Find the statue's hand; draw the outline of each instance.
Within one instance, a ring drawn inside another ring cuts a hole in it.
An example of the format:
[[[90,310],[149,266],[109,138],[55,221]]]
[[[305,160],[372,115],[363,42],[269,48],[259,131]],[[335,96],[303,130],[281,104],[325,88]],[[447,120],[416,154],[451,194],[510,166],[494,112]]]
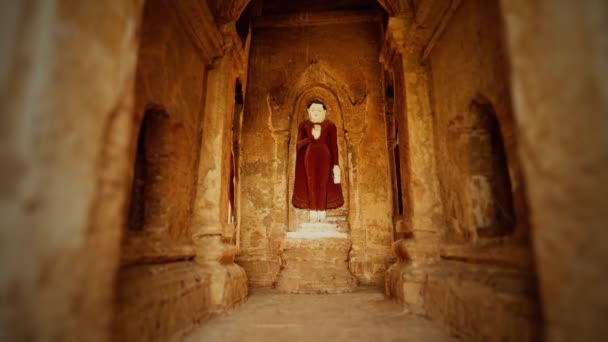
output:
[[[321,126],[319,125],[315,125],[312,130],[312,134],[314,139],[319,139],[321,132]]]
[[[334,165],[333,170],[334,185],[335,184],[340,184],[341,182],[341,173],[340,169],[338,165]]]

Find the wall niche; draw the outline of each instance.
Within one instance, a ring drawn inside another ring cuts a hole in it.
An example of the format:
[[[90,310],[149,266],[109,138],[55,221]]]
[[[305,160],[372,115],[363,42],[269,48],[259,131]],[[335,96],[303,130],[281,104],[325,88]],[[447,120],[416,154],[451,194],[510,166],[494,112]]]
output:
[[[449,123],[448,128],[447,144],[453,164],[460,180],[456,186],[462,204],[452,207],[452,223],[456,231],[467,239],[500,237],[510,234],[514,229],[516,222],[513,203],[512,189],[507,160],[499,122],[494,108],[490,102],[482,98],[471,101],[466,115],[457,117]]]
[[[157,213],[166,211],[158,207],[163,203],[156,198],[161,195],[156,189],[155,184],[163,178],[163,172],[169,168],[168,161],[169,154],[165,152],[170,132],[169,114],[161,107],[153,106],[145,112],[138,135],[130,202],[128,228],[134,231],[142,231],[146,227],[158,223],[155,217]]]

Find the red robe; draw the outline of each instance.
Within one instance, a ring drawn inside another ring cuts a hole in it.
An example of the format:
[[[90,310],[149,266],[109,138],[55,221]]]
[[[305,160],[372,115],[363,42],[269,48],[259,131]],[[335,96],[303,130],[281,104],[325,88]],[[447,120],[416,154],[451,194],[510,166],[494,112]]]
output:
[[[344,204],[341,184],[333,184],[333,165],[339,165],[337,138],[337,128],[330,120],[324,120],[321,124],[321,133],[319,139],[314,139],[312,132],[314,125],[311,121],[307,120],[300,124],[298,129],[295,178],[292,202],[295,208],[323,211],[340,207]]]

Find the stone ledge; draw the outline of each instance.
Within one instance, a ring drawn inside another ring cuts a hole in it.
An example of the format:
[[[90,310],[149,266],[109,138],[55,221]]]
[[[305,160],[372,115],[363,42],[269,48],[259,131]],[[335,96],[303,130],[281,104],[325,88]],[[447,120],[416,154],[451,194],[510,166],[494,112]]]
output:
[[[424,237],[422,238],[411,238],[396,240],[391,246],[392,253],[401,261],[416,264],[434,262],[439,259],[439,249],[437,240],[433,238]]]
[[[123,243],[121,258],[121,266],[126,266],[148,264],[156,264],[188,260],[193,259],[196,254],[195,245],[173,241],[169,237],[163,236],[156,236],[142,232],[140,233],[131,233],[127,235]]]
[[[522,341],[534,341],[538,339],[540,315],[534,282],[533,273],[516,268],[474,264],[452,261],[441,260],[433,263],[418,265],[401,262],[394,264],[387,271],[385,281],[385,291],[387,296],[392,297],[404,305],[404,309],[411,313],[427,316],[444,324],[454,333],[468,341],[497,340]]]
[[[177,339],[212,314],[226,311],[246,300],[247,292],[247,279],[244,270],[237,265],[200,265],[190,261],[151,265],[137,265],[120,270],[118,278],[117,305],[115,324],[115,341],[163,341]]]
[[[473,265],[452,261],[440,262],[441,266],[429,274],[421,293],[427,315],[444,324],[454,333],[469,341],[540,341],[540,311],[532,274],[511,268],[483,265]]]
[[[286,240],[301,239],[324,239],[328,238],[345,239],[349,239],[348,233],[339,231],[338,225],[334,223],[302,223],[297,231],[293,232],[288,232],[286,235]]]
[[[471,263],[499,265],[528,269],[532,267],[532,254],[530,246],[520,244],[516,245],[507,243],[495,242],[490,241],[477,246],[463,245],[450,245],[442,246],[439,252],[442,259],[459,261]]]

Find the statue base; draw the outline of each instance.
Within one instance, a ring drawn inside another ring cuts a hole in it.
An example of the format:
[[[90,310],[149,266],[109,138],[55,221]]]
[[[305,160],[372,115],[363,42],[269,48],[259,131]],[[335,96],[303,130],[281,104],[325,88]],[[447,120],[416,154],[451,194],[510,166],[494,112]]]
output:
[[[297,231],[287,233],[281,247],[282,270],[276,284],[276,288],[283,292],[308,294],[323,293],[343,293],[353,291],[358,284],[348,268],[349,253],[351,246],[351,241],[348,233],[340,231],[337,224],[324,222],[315,222],[313,223],[302,223]]]

